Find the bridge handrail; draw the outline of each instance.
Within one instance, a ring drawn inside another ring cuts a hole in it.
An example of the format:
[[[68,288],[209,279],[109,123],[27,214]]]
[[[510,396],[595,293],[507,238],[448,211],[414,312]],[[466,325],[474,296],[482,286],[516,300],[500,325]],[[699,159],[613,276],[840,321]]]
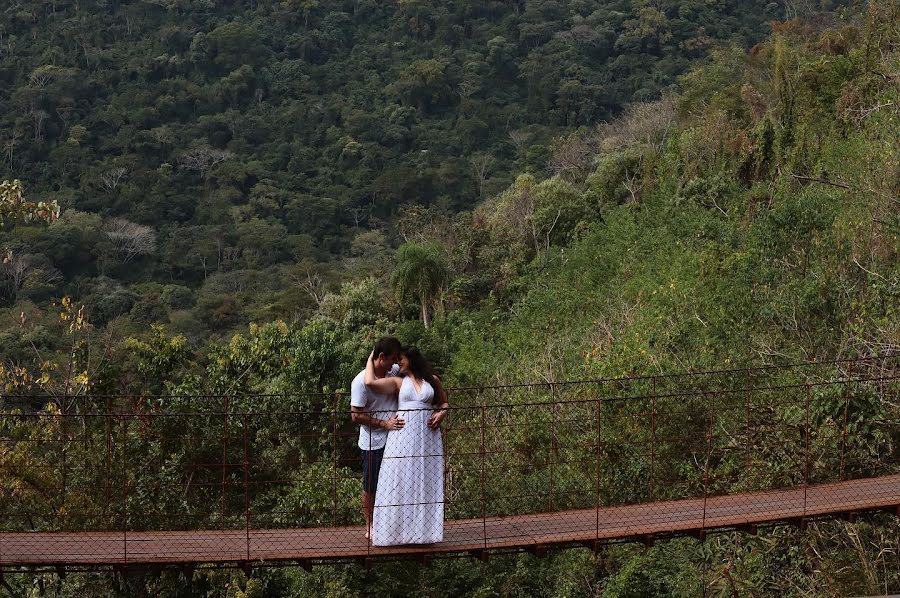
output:
[[[468,411],[481,408],[496,409],[516,407],[531,407],[595,403],[599,401],[610,403],[684,398],[706,396],[714,396],[771,391],[804,389],[853,383],[886,382],[900,380],[900,373],[889,376],[853,377],[791,384],[708,389],[678,392],[624,396],[608,396],[579,399],[545,401],[492,403],[479,403],[463,405],[451,404],[447,409],[451,411]],[[309,409],[292,411],[278,410],[268,410],[261,412],[236,410],[220,411],[127,412],[121,411],[99,412],[79,412],[72,414],[81,417],[97,417],[138,415],[145,417],[221,416],[260,415],[276,416],[301,415],[309,416],[350,415],[352,410],[340,408],[319,410]],[[163,398],[174,399],[186,399],[197,398],[234,399],[273,398],[290,397],[295,395],[278,395],[258,394],[224,395],[168,395]],[[154,396],[123,394],[115,395],[89,395],[67,398],[98,399],[138,399],[161,398]],[[46,395],[8,395],[0,399],[16,399],[45,400],[53,397]],[[13,411],[0,411],[0,416],[43,415],[39,413],[25,414]]]
[[[900,366],[900,353],[887,353],[871,356],[825,360],[743,367],[738,368],[675,372],[666,374],[647,374],[631,376],[591,378],[560,381],[542,381],[474,386],[447,386],[447,393],[535,388],[547,387],[552,388],[574,386],[668,380],[682,378],[710,377],[718,375],[745,373],[750,378],[763,372],[782,371],[805,368],[868,363],[887,360],[898,360],[897,366]],[[349,397],[349,391],[345,389],[330,391],[309,391],[274,393],[249,393],[235,392],[184,394],[156,393],[94,393],[75,395],[65,395],[68,400],[84,398],[103,399],[126,398],[167,399],[171,398],[210,399],[227,397],[237,399],[247,397],[270,398],[334,397]],[[0,394],[0,399],[20,398],[25,399],[53,398],[49,393]]]

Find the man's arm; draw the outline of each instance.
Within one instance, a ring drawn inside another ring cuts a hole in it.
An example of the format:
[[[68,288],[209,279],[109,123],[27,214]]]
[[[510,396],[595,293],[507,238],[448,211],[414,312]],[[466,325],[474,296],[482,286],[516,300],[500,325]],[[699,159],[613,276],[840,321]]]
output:
[[[392,430],[402,429],[405,423],[403,419],[396,416],[383,420],[374,417],[362,407],[351,406],[351,418],[354,423],[371,427]]]

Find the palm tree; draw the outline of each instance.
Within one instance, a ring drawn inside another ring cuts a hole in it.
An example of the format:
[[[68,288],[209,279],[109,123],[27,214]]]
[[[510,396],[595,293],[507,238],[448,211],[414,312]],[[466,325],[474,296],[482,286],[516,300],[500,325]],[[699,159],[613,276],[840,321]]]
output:
[[[422,321],[427,329],[429,325],[429,308],[442,291],[449,279],[449,268],[438,247],[433,244],[410,241],[398,248],[396,269],[392,277],[392,282],[400,302],[417,302],[420,306]]]

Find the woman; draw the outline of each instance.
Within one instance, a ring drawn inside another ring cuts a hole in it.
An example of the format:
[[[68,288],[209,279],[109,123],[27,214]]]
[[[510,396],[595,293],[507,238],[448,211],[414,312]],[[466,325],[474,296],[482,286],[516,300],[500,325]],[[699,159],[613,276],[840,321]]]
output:
[[[377,486],[371,537],[373,544],[379,546],[402,544],[427,544],[441,542],[443,538],[443,451],[439,424],[446,415],[448,406],[445,392],[430,365],[418,349],[410,347],[403,350],[400,360],[400,377],[376,378],[371,354],[366,367],[365,382],[374,392],[398,394],[398,416],[405,420],[405,427],[390,432],[387,439]]]

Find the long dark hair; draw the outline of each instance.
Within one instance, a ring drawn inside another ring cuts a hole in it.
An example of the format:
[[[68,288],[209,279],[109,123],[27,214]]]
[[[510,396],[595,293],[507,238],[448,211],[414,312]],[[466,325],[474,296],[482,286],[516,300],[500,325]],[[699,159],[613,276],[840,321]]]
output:
[[[409,372],[415,377],[426,381],[435,386],[438,384],[431,365],[419,349],[414,346],[408,346],[402,350],[401,354],[407,358],[409,362]]]

